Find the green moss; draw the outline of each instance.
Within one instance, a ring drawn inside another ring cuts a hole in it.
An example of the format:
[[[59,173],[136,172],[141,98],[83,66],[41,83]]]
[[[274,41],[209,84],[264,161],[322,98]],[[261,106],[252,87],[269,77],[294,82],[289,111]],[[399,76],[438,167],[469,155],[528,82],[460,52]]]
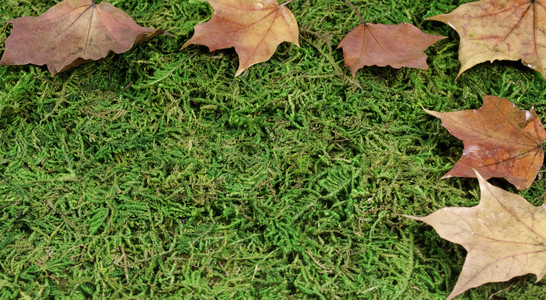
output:
[[[283,43],[270,61],[253,66],[241,77],[233,78],[238,62],[235,51],[229,49],[210,53],[206,47],[191,46],[179,52],[180,46],[191,36],[193,26],[210,18],[211,8],[201,1],[111,2],[131,14],[140,25],[165,28],[177,37],[160,36],[127,52],[80,66],[51,78],[43,66],[0,66],[0,182],[0,298],[74,297],[140,298],[182,296],[189,298],[292,298],[444,299],[455,284],[466,254],[461,247],[440,239],[431,227],[403,218],[401,214],[424,215],[445,206],[472,206],[479,200],[476,179],[439,180],[460,156],[463,145],[420,108],[449,111],[480,107],[484,93],[507,98],[524,110],[534,106],[540,116],[546,112],[546,83],[540,75],[516,62],[485,63],[472,68],[455,80],[458,69],[458,35],[446,25],[423,19],[457,7],[450,1],[362,1],[354,3],[367,22],[413,23],[425,31],[450,37],[427,49],[429,70],[366,67],[352,77],[335,45],[360,21],[343,1],[297,0],[288,5],[300,23],[300,48]],[[503,283],[488,284],[465,293],[468,298],[486,298],[495,293],[508,299],[542,297],[544,280],[536,285],[531,275]],[[44,12],[55,1],[7,1],[0,8],[2,20]],[[538,206],[543,200],[546,182],[541,171],[538,182],[521,194]],[[0,33],[1,42],[11,32],[11,25],[3,24]],[[498,179],[495,184],[514,191],[508,183]]]

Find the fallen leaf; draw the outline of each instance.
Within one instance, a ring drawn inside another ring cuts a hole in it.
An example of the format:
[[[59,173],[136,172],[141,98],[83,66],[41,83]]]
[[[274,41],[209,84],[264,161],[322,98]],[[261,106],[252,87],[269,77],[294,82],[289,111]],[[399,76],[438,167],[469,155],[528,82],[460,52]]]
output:
[[[58,73],[87,62],[104,58],[111,51],[119,54],[128,50],[135,44],[147,40],[164,32],[164,30],[159,30],[142,27],[136,24],[129,15],[107,3],[96,4],[90,0],[66,0],[57,4],[38,17],[31,17],[27,16],[7,21],[13,24],[13,31],[6,41],[6,49],[0,61],[0,65],[22,65],[27,64],[46,65],[52,76]]]
[[[424,33],[414,26],[407,23],[393,25],[375,24],[369,24],[367,23],[358,25],[342,39],[337,48],[343,48],[345,65],[349,67],[353,76],[361,67],[374,65],[381,66],[385,66],[389,65],[395,68],[408,67],[413,68],[428,69],[426,62],[427,57],[424,51],[430,46],[445,37]]]
[[[487,179],[491,177],[502,177],[521,190],[528,188],[533,182],[543,163],[544,155],[542,145],[546,139],[546,133],[543,126],[534,110],[526,111],[518,110],[509,100],[493,96],[484,96],[484,104],[479,110],[468,110],[444,113],[426,110],[426,112],[441,119],[444,127],[457,138],[463,141],[464,147],[462,156],[455,165],[443,178],[455,176],[462,177],[474,177],[474,168]]]
[[[197,25],[193,36],[183,45],[182,49],[192,44],[207,46],[211,52],[220,49],[234,47],[239,57],[239,66],[235,76],[239,75],[251,66],[255,64],[269,60],[274,53],[278,45],[284,41],[291,42],[299,46],[298,40],[299,32],[297,22],[290,10],[278,4],[276,0],[202,0],[209,2],[214,10],[212,17],[208,22]]]
[[[461,66],[458,76],[466,70],[482,62],[498,60],[521,60],[527,66],[539,72],[546,78],[546,0],[487,0],[468,3],[460,6],[451,13],[438,15],[427,19],[443,22],[454,28],[460,36],[459,58]]]
[[[476,172],[476,176],[479,181],[481,193],[480,203],[476,206],[467,208],[463,207],[443,208],[426,217],[405,216],[432,225],[440,236],[448,241],[462,245],[468,253],[458,280],[448,299],[453,298],[469,289],[491,282],[502,282],[507,281],[514,277],[532,273],[537,276],[537,282],[541,280],[546,273],[546,204],[536,207],[527,202],[523,197],[506,191],[490,184]]]

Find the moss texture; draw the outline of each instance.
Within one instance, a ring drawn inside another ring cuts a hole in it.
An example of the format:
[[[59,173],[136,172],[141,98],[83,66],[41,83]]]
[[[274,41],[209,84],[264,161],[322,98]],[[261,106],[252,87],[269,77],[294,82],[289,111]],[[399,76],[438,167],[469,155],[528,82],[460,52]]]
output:
[[[353,1],[366,22],[374,23],[412,23],[424,31],[449,37],[427,49],[429,70],[365,67],[352,77],[336,44],[360,21],[344,0],[296,0],[288,5],[300,24],[300,48],[284,42],[270,61],[253,66],[242,76],[233,78],[238,62],[233,48],[210,53],[206,47],[192,46],[180,51],[180,46],[192,36],[193,26],[209,19],[212,11],[208,3],[197,1],[111,1],[131,15],[140,25],[166,29],[176,37],[161,36],[120,55],[113,55],[51,77],[43,66],[0,66],[0,299],[31,298],[166,298],[170,297],[235,299],[248,298],[279,299],[444,299],[455,284],[466,254],[463,248],[440,239],[431,227],[405,218],[400,215],[425,215],[445,206],[471,206],[477,204],[479,193],[477,179],[440,179],[461,155],[463,145],[420,108],[449,111],[480,107],[485,93],[507,98],[522,110],[534,107],[540,117],[546,110],[546,80],[518,62],[484,63],[469,70],[455,80],[459,67],[457,33],[446,25],[423,19],[452,10],[465,1]],[[545,280],[535,283],[536,277],[529,275],[503,283],[488,284],[464,293],[465,298],[539,299],[544,295]],[[42,13],[57,1],[3,0],[0,9],[1,20]],[[546,182],[541,171],[534,185],[520,194],[537,206],[545,199]],[[0,29],[0,53],[12,26],[4,22]],[[511,185],[500,179],[491,183],[515,192]]]

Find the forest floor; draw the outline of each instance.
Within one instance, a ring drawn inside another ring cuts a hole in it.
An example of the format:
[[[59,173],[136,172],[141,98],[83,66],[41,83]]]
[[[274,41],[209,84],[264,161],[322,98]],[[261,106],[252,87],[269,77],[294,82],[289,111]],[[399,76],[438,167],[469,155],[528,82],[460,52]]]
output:
[[[534,107],[540,117],[546,113],[546,82],[541,75],[518,62],[483,63],[457,77],[459,35],[447,25],[424,19],[454,9],[464,1],[353,1],[366,22],[392,24],[408,22],[428,33],[448,36],[427,49],[429,70],[383,67],[364,67],[352,77],[336,45],[360,20],[343,0],[296,0],[288,5],[300,25],[300,48],[288,43],[281,44],[271,60],[256,65],[240,76],[234,77],[239,62],[233,48],[210,53],[206,47],[193,45],[181,51],[179,47],[193,35],[193,26],[209,19],[213,9],[202,1],[115,1],[109,2],[129,13],[141,26],[166,29],[175,37],[161,36],[138,45],[126,53],[91,62],[51,77],[44,66],[0,66],[0,299],[64,297],[82,298],[158,298],[162,297],[300,299],[445,299],[455,284],[467,253],[461,246],[442,240],[431,227],[401,215],[425,216],[442,207],[477,205],[479,198],[478,180],[465,178],[440,179],[460,157],[464,145],[441,126],[441,121],[424,112],[422,108],[443,112],[480,108],[484,94],[510,99],[520,110]],[[487,284],[464,293],[465,298],[537,299],[543,297],[546,280],[536,283],[532,274],[503,283]],[[44,12],[58,1],[2,0],[0,21]],[[537,206],[544,201],[546,188],[543,169],[530,189],[519,192],[503,179],[491,179],[490,183],[521,195]],[[0,54],[13,25],[3,22],[0,29]]]

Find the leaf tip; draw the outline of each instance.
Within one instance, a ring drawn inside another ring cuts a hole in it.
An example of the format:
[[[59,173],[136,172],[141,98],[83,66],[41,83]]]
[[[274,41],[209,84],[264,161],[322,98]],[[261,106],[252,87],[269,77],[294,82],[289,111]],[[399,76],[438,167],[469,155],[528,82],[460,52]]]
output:
[[[461,69],[458,73],[455,79],[456,81],[464,71],[462,68]]]
[[[482,192],[488,188],[488,186],[491,187],[491,186],[487,181],[476,169],[472,168],[472,170],[474,173],[479,182],[479,185],[480,189]]]
[[[424,222],[424,218],[426,217],[422,217],[409,215],[402,214],[401,216],[414,220]]]
[[[415,219],[415,216],[408,215],[402,214],[401,216],[412,219]]]
[[[450,300],[454,298],[460,294],[461,293],[454,293],[452,290],[452,294],[451,292],[446,299],[446,300]]]
[[[441,179],[445,179],[455,177],[451,174],[450,173],[449,171],[448,173],[447,173],[441,177]]]
[[[248,69],[244,68],[239,68],[235,74],[234,77],[238,77],[240,75],[245,71]]]
[[[441,113],[436,111],[425,109],[427,108],[421,107],[425,112],[435,117],[440,118],[439,114],[441,114]]]
[[[190,40],[189,40],[185,43],[184,43],[180,49],[180,51],[184,49],[190,45],[191,45]]]
[[[443,20],[443,18],[448,14],[440,14],[430,17],[424,19],[424,20],[429,21],[437,21],[445,23]]]
[[[485,180],[475,168],[472,168],[472,170],[476,176],[476,177],[480,182],[480,183],[484,181],[485,181]]]

